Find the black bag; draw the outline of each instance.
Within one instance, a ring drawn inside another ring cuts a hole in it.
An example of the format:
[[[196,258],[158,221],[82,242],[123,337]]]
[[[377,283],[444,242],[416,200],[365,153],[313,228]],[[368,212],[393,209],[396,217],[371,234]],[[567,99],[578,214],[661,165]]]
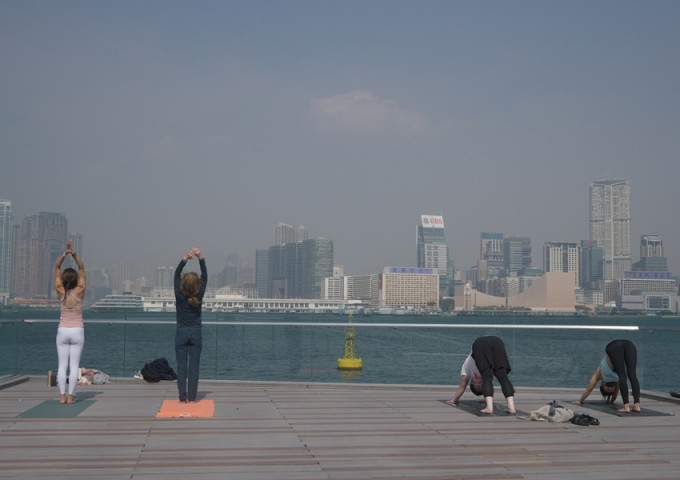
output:
[[[161,378],[152,368],[150,363],[146,363],[140,372],[144,380],[150,383],[155,383],[160,382]]]
[[[176,380],[177,377],[175,372],[170,366],[166,358],[159,358],[149,363],[145,364],[141,371],[142,376],[147,382],[154,383],[158,382],[161,380]]]

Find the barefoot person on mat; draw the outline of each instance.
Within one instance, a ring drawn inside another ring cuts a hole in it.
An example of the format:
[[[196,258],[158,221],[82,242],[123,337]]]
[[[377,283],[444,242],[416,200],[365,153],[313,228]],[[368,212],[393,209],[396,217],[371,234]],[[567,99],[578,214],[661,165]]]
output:
[[[174,289],[176,301],[176,325],[175,347],[177,366],[177,381],[179,401],[192,403],[196,402],[202,346],[202,301],[206,289],[208,277],[205,259],[200,249],[194,248],[187,251],[175,270],[174,279]],[[200,277],[194,272],[181,273],[187,263],[192,258],[198,258],[201,273]]]
[[[605,348],[606,353],[593,375],[586,389],[579,399],[575,404],[582,405],[600,380],[600,391],[607,403],[613,404],[620,390],[623,406],[618,412],[631,413],[627,380],[630,380],[634,402],[632,412],[640,412],[640,385],[636,375],[637,355],[636,347],[631,341],[623,339],[611,341]]]
[[[457,404],[469,383],[471,392],[478,396],[483,394],[485,402],[485,408],[480,411],[486,414],[493,414],[493,396],[494,392],[493,381],[494,375],[498,380],[507,402],[506,413],[516,414],[514,403],[514,388],[507,375],[511,370],[504,344],[500,338],[493,336],[484,336],[476,339],[472,346],[472,351],[463,364],[461,371],[460,382],[452,400],[448,401],[449,404]]]
[[[56,262],[54,273],[54,284],[60,303],[60,320],[57,331],[56,342],[58,357],[57,381],[60,393],[60,404],[74,403],[73,395],[78,381],[79,364],[84,344],[84,326],[82,314],[82,302],[85,294],[86,284],[86,277],[84,264],[73,249],[69,239],[66,249]],[[62,272],[61,267],[65,259],[70,254],[79,269],[67,268]],[[68,381],[68,397],[67,394],[67,369],[69,370]]]

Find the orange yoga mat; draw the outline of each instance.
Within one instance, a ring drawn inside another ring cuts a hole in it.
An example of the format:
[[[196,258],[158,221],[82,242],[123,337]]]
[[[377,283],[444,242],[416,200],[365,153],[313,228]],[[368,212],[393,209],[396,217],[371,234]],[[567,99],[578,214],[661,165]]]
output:
[[[158,418],[212,418],[214,414],[214,400],[201,399],[195,403],[182,403],[177,400],[164,400],[159,411],[156,416]]]

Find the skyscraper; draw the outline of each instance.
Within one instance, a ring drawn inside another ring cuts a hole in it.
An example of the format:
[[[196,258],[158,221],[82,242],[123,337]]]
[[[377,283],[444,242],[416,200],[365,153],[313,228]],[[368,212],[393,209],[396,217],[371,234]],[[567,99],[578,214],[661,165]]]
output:
[[[10,287],[11,263],[12,232],[13,222],[12,204],[10,200],[6,200],[0,199],[0,297],[5,298],[9,297]],[[0,298],[0,303],[4,302]]]
[[[640,243],[640,261],[633,266],[633,270],[642,271],[668,271],[668,266],[666,257],[664,255],[663,243],[661,239],[658,235],[642,235]]]
[[[604,250],[604,280],[619,279],[624,278],[624,272],[631,270],[632,264],[630,191],[630,183],[626,180],[606,180],[595,182],[590,185],[590,239],[597,242]]]
[[[482,232],[480,236],[480,270],[478,274],[479,281],[488,277],[498,277],[504,267],[503,252],[503,234],[495,232]],[[485,266],[484,271],[481,270],[481,266]]]
[[[270,289],[269,276],[269,253],[267,249],[257,249],[256,252],[255,280],[258,297],[263,298],[271,298],[272,296]]]
[[[506,275],[512,273],[516,273],[525,268],[530,268],[532,263],[531,248],[531,242],[529,237],[507,237],[503,239],[503,258]]]
[[[302,225],[295,227],[290,224],[279,222],[275,229],[275,244],[277,245],[295,242],[300,242],[308,239],[308,230],[306,226]]]
[[[323,298],[324,290],[324,279],[333,275],[333,240],[325,238],[317,238],[298,242],[294,242],[270,247],[267,254],[268,289],[272,298]]]
[[[575,242],[557,242],[552,241],[544,243],[544,263],[543,268],[545,273],[552,272],[572,272],[574,275],[574,287],[580,287],[581,277],[580,273],[581,259],[581,247],[579,243]]]
[[[430,215],[421,215],[420,222],[417,227],[417,267],[422,268],[430,268],[437,269],[440,279],[440,296],[451,296],[452,275],[449,275],[449,250],[446,242],[444,221],[442,216]]]
[[[17,296],[40,298],[53,298],[53,268],[58,256],[65,250],[67,235],[67,220],[63,214],[50,212],[39,212],[38,214],[26,217],[19,225],[14,227],[12,253],[13,273],[13,284],[12,288]]]
[[[595,241],[581,240],[581,264],[579,269],[581,277],[580,284],[585,290],[598,290],[602,288],[601,281],[602,283],[604,272],[604,252],[601,246],[600,248]]]

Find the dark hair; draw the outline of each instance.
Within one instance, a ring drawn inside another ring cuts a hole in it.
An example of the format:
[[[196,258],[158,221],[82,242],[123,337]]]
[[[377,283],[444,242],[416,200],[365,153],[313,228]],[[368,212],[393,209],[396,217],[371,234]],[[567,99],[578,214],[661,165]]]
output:
[[[612,398],[613,394],[616,390],[616,388],[618,384],[617,382],[604,382],[604,381],[600,383],[600,392],[604,399],[605,398],[607,403],[611,403]],[[614,389],[614,392],[610,392],[606,390],[609,389]]]
[[[478,396],[482,395],[483,391],[481,386],[470,383],[470,390],[474,395]]]
[[[202,286],[202,281],[195,272],[188,272],[182,276],[180,287],[181,293],[186,297],[189,304],[194,307],[198,307],[201,303],[197,296]]]
[[[72,268],[68,268],[63,271],[61,276],[63,285],[66,291],[71,290],[77,286],[78,282],[78,275],[77,271]]]

